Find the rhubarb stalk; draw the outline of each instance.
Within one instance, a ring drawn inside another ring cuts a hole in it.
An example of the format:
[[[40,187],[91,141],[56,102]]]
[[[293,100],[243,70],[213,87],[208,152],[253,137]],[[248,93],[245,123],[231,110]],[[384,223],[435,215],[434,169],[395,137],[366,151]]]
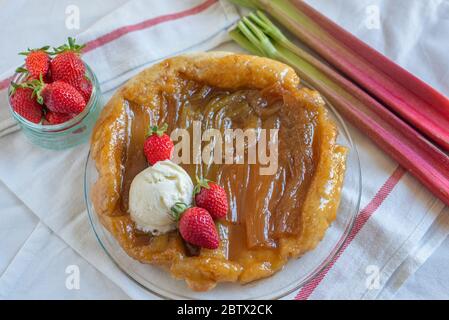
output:
[[[444,202],[449,205],[449,157],[426,139],[409,125],[360,88],[333,69],[299,48],[292,48],[293,44],[289,42],[275,26],[262,14],[258,12],[257,16],[253,14],[239,22],[237,28],[229,32],[232,38],[252,53],[269,57],[291,65],[304,80],[320,91],[339,112],[355,126],[370,137],[377,145],[404,167],[408,170]]]
[[[332,65],[396,113],[407,122],[419,130],[444,149],[449,151],[449,99],[358,39],[318,12],[301,0],[243,0],[232,0],[236,3],[265,10],[295,35],[305,44]]]

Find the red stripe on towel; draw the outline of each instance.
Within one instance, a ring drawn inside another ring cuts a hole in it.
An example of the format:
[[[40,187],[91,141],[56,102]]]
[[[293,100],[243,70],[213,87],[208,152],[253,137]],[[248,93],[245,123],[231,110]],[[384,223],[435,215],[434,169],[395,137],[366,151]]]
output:
[[[121,37],[129,33],[149,28],[162,23],[180,19],[200,13],[206,10],[217,2],[217,0],[208,0],[195,7],[182,11],[176,13],[168,14],[152,18],[136,24],[124,26],[102,36],[86,43],[86,48],[82,51],[88,52],[96,48],[100,47]]]
[[[104,35],[97,38],[86,43],[86,46],[83,52],[88,52],[95,49],[100,47],[117,39],[129,33],[149,28],[157,25],[162,23],[180,19],[198,14],[206,10],[217,2],[217,0],[207,0],[199,5],[186,10],[175,13],[160,16],[145,20],[145,21],[135,24],[121,27]],[[0,81],[0,90],[6,89],[9,85],[12,79],[12,76],[7,78]]]
[[[313,279],[302,288],[295,297],[296,300],[307,300],[325,277],[333,266],[364,226],[369,219],[377,210],[389,195],[401,179],[406,171],[402,167],[398,166],[392,174],[378,191],[371,201],[367,205],[365,208],[360,211],[355,221],[352,229],[346,240],[343,244],[342,247],[326,267]]]

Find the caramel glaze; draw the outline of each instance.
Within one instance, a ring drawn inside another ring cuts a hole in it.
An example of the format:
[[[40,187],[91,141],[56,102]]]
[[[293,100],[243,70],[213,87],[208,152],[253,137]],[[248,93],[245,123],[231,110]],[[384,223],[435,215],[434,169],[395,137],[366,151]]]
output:
[[[217,182],[224,187],[229,198],[230,212],[224,223],[229,230],[229,243],[240,243],[229,248],[229,257],[233,258],[238,257],[239,248],[250,248],[261,247],[276,248],[278,238],[284,235],[295,235],[299,233],[299,224],[302,201],[305,197],[315,168],[316,156],[313,148],[316,113],[303,108],[291,113],[292,108],[285,107],[286,99],[279,88],[269,88],[265,90],[241,90],[234,92],[223,91],[191,81],[185,80],[180,87],[186,90],[180,94],[164,96],[161,108],[153,111],[154,123],[168,123],[170,129],[177,128],[189,129],[192,137],[192,121],[197,120],[202,121],[202,129],[214,128],[224,132],[224,128],[250,128],[279,129],[280,152],[278,170],[275,175],[259,175],[259,164],[230,164],[226,165],[188,164],[180,164],[194,180],[196,174]],[[147,108],[143,108],[128,101],[131,127],[121,198],[121,209],[127,213],[129,187],[135,175],[147,167],[142,148],[151,118]],[[235,236],[247,240],[243,247],[241,241],[234,241]]]
[[[261,89],[242,88],[237,90],[220,89],[180,75],[176,80],[168,79],[166,89],[148,100],[148,104],[142,103],[142,96],[135,100],[129,93],[122,99],[109,103],[120,104],[124,111],[114,123],[120,123],[120,130],[113,130],[117,136],[107,137],[112,143],[125,149],[117,161],[122,172],[120,181],[110,179],[107,185],[104,179],[99,179],[93,190],[92,197],[97,212],[110,212],[99,216],[101,221],[114,235],[129,254],[140,261],[168,266],[175,277],[185,279],[193,290],[208,290],[220,281],[239,281],[244,283],[265,277],[280,269],[290,257],[296,257],[315,246],[335,216],[345,168],[345,148],[335,145],[336,128],[327,118],[322,99],[317,93],[306,88],[300,88],[294,95],[278,82]],[[202,121],[202,129],[251,128],[279,129],[279,148],[278,171],[273,175],[259,175],[259,164],[236,164],[210,165],[180,164],[193,179],[197,175],[216,181],[226,189],[230,208],[227,217],[217,223],[222,243],[218,250],[202,250],[199,257],[189,257],[177,232],[155,237],[139,232],[129,217],[128,210],[128,196],[130,184],[137,173],[147,167],[142,148],[149,125],[165,123],[169,124],[169,132],[175,128],[184,128],[190,131],[192,138],[192,124],[194,120]],[[97,165],[100,175],[116,174],[101,166],[101,161],[97,158]],[[103,151],[103,157],[118,155]],[[104,194],[116,195],[117,199],[110,196],[105,199]],[[322,214],[322,219],[313,218]],[[119,205],[112,205],[115,200]]]

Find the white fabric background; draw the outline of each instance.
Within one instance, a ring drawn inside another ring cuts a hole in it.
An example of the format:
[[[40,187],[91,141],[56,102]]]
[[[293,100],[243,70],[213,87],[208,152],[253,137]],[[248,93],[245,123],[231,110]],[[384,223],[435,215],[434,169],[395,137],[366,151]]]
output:
[[[0,201],[1,205],[0,228],[1,249],[0,254],[0,269],[1,279],[7,279],[0,283],[0,297],[21,298],[127,298],[126,294],[112,282],[80,256],[36,218],[36,216],[7,189],[5,185],[0,184]],[[439,28],[446,26],[446,31],[449,24],[441,24],[441,20],[449,21],[449,6],[447,1],[432,1],[432,6],[426,5],[426,0],[416,1],[395,0],[373,1],[347,1],[334,1],[334,5],[326,1],[309,1],[315,6],[348,29],[367,39],[404,66],[421,75],[423,79],[447,94],[449,92],[448,73],[437,72],[439,68],[432,63],[433,59],[444,59],[440,55],[447,54],[446,45],[447,34],[434,29],[434,21],[439,21]],[[79,34],[80,30],[68,31],[64,26],[64,11],[67,5],[75,1],[46,1],[44,5],[32,5],[33,1],[4,1],[0,2],[0,34],[3,44],[0,54],[0,74],[20,62],[20,57],[13,54],[27,47],[35,47],[51,39],[54,45],[65,41],[66,35]],[[410,269],[406,274],[413,273],[417,267],[421,267],[414,275],[407,279],[396,279],[398,285],[407,280],[394,297],[399,298],[449,298],[449,276],[445,266],[449,265],[449,258],[446,253],[449,249],[449,240],[446,240],[440,248],[425,262],[429,255],[437,245],[413,256],[414,261],[410,261],[404,266]],[[411,6],[410,15],[390,17],[382,16],[383,22],[381,30],[370,30],[360,23],[360,19],[346,19],[348,7],[354,15],[363,15],[368,4],[377,4],[382,12],[399,12],[404,3]],[[104,1],[94,7],[91,1],[76,1],[81,10],[81,32],[116,7],[125,4],[124,0]],[[81,290],[67,290],[65,286],[65,268],[71,264],[79,265],[82,275]],[[401,50],[401,55],[396,57],[397,47],[407,45],[413,50],[413,61],[422,60],[423,63],[411,65],[406,50]],[[429,18],[425,26],[414,24],[422,15]],[[390,39],[398,39],[396,32],[401,32],[402,43],[394,43]],[[408,178],[404,184],[416,185],[413,179]],[[26,17],[18,23],[17,12]],[[356,137],[357,143],[366,143],[364,139]],[[438,12],[426,12],[431,8],[438,8]],[[32,37],[27,33],[30,29],[34,31]],[[386,169],[393,164],[385,162]],[[84,151],[80,151],[82,157],[84,162]],[[234,46],[226,47],[235,50]]]

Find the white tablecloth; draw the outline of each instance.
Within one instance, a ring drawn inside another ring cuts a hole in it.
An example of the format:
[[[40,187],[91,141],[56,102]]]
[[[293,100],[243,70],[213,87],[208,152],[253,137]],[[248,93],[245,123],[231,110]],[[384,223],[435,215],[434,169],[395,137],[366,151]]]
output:
[[[0,288],[0,296],[11,298],[97,298],[126,299],[127,295],[110,280],[81,257],[56,235],[51,232],[35,215],[8,190],[6,186],[0,183],[0,237],[1,241],[0,258],[0,275],[9,281]],[[104,1],[99,5],[94,6],[91,1],[46,0],[38,6],[32,5],[33,1],[21,0],[19,1],[0,1],[0,34],[3,44],[0,53],[0,73],[10,69],[12,64],[19,64],[22,58],[14,55],[25,48],[40,46],[47,39],[52,39],[52,45],[64,42],[68,35],[74,35],[87,28],[95,21],[126,1],[124,0]],[[439,248],[426,262],[428,256],[424,255],[414,263],[420,269],[410,277],[396,294],[395,298],[449,298],[449,273],[446,269],[448,262],[449,238]],[[80,10],[80,30],[67,30],[65,23],[66,16],[65,12],[67,5],[76,3]],[[66,284],[68,267],[73,265],[79,268],[81,275],[80,289],[68,290]],[[447,80],[430,78],[425,80],[447,91]],[[227,44],[226,49],[237,50],[235,46]],[[381,9],[383,1],[373,1]],[[394,46],[385,39],[385,47]],[[19,13],[27,19],[17,19]],[[394,25],[384,27],[394,31]],[[332,18],[338,18],[338,12],[333,14]],[[434,45],[448,45],[445,43],[438,43]],[[402,57],[395,57],[400,62]],[[406,0],[396,1],[406,3]],[[33,30],[32,36],[28,30]]]

